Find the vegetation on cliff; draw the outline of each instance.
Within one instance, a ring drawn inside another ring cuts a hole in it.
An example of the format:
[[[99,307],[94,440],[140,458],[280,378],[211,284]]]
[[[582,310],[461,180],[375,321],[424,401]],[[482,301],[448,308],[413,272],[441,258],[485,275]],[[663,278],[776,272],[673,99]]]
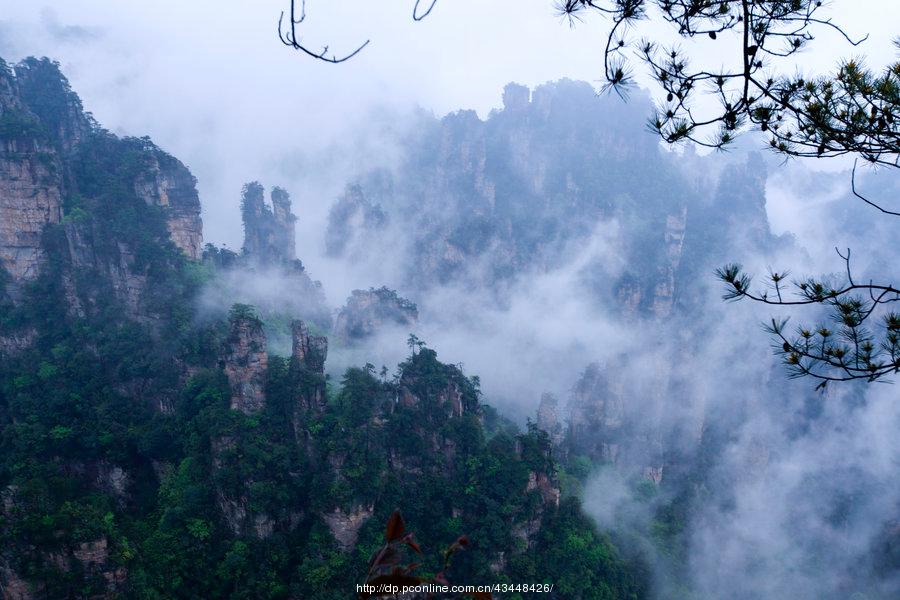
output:
[[[289,357],[270,352],[260,318],[251,307],[237,304],[226,318],[201,314],[201,290],[239,260],[228,252],[208,247],[206,262],[192,261],[190,248],[172,242],[180,233],[171,201],[190,202],[193,182],[185,168],[145,139],[120,139],[94,126],[77,137],[66,137],[66,121],[48,106],[36,119],[59,133],[61,219],[44,224],[39,274],[32,280],[15,281],[3,270],[0,383],[0,583],[24,597],[233,598],[343,598],[354,592],[381,537],[381,524],[398,507],[419,536],[437,546],[467,534],[472,543],[454,559],[451,574],[456,582],[553,582],[565,598],[634,598],[644,596],[648,585],[633,559],[624,557],[609,538],[592,528],[573,497],[560,501],[555,464],[546,435],[533,428],[522,434],[481,403],[477,379],[439,360],[436,352],[418,342],[392,378],[368,366],[348,369],[339,382],[328,382],[321,367],[327,345],[299,322],[292,323],[293,351]],[[285,221],[291,221],[286,193],[276,193]],[[427,559],[422,568],[435,573],[438,563]],[[54,67],[42,73],[64,81]],[[16,299],[4,293],[16,283]]]

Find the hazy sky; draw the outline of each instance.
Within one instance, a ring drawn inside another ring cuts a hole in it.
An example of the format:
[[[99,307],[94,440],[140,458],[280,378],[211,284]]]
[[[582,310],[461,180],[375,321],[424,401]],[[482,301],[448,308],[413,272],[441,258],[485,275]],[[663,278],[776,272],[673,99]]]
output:
[[[461,108],[475,108],[482,116],[500,104],[501,87],[511,80],[531,85],[566,77],[598,82],[605,21],[593,18],[573,29],[554,14],[552,0],[441,0],[428,20],[416,24],[409,16],[413,1],[372,2],[345,0],[340,3],[308,0],[307,38],[311,46],[329,42],[338,53],[368,38],[373,42],[355,59],[338,67],[308,59],[282,46],[276,36],[276,19],[288,0],[123,2],[119,0],[75,0],[64,3],[0,0],[0,55],[11,61],[33,53],[57,59],[87,107],[104,126],[119,134],[150,135],[158,144],[184,161],[198,176],[208,240],[240,246],[237,212],[239,185],[252,179],[291,185],[299,213],[321,214],[331,200],[325,193],[304,190],[302,181],[283,181],[286,159],[294,155],[309,157],[362,128],[375,105],[402,109],[417,105],[440,114]],[[852,33],[871,33],[871,39],[859,50],[882,64],[894,55],[889,41],[900,18],[900,2],[885,0],[840,0],[830,13]],[[851,55],[852,48],[825,33],[804,59],[821,68],[832,65],[835,58]],[[879,17],[870,24],[860,14],[873,11]]]

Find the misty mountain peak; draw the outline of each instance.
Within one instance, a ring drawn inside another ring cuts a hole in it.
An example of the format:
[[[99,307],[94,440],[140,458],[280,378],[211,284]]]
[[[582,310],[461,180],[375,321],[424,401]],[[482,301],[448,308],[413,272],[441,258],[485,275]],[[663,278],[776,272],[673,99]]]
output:
[[[291,211],[291,201],[288,192],[276,186],[271,191],[271,206],[265,202],[264,189],[262,185],[255,181],[246,184],[242,192],[241,209],[244,228],[244,253],[262,263],[276,264],[282,262],[296,260],[295,241],[295,223],[297,218]]]
[[[503,104],[504,110],[510,112],[524,110],[530,104],[531,93],[530,89],[526,86],[514,83],[508,83],[503,90]]]

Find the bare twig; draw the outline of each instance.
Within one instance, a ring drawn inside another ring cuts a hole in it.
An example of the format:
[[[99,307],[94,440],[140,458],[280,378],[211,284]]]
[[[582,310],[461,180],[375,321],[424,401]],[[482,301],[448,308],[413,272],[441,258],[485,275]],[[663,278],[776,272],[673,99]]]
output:
[[[302,44],[297,33],[297,26],[303,23],[306,18],[305,0],[300,0],[299,16],[297,17],[296,0],[290,0],[290,13],[288,21],[289,25],[285,27],[284,22],[285,14],[282,10],[278,23],[278,32],[279,38],[283,44],[301,52],[315,59],[334,64],[345,62],[360,53],[371,41],[367,40],[350,53],[339,56],[333,52],[329,53],[329,46],[325,45],[317,52]]]
[[[435,6],[438,0],[431,0],[430,4],[424,12],[420,13],[418,12],[420,6],[421,0],[416,0],[413,10],[412,16],[415,21],[420,21],[427,17],[431,12]]]
[[[853,195],[862,200],[867,204],[886,214],[894,216],[900,216],[900,212],[891,211],[884,208],[878,204],[870,200],[859,193],[856,188],[856,173],[858,158],[854,163],[851,176],[851,188]]]

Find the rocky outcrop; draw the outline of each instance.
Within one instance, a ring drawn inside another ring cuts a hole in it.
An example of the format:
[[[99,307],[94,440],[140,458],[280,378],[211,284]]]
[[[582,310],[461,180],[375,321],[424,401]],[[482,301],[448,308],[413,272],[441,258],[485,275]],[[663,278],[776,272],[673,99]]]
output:
[[[347,344],[373,336],[386,326],[397,326],[407,328],[414,328],[418,320],[418,310],[415,304],[399,296],[396,291],[383,287],[378,289],[354,290],[346,304],[340,311],[335,319],[334,334],[336,338]]]
[[[232,310],[230,321],[231,330],[220,363],[227,377],[231,391],[230,402],[231,408],[247,414],[253,414],[263,409],[265,405],[265,386],[268,363],[267,344],[261,321],[255,316],[250,308],[242,305],[236,305]]]
[[[72,551],[72,557],[79,563],[82,570],[88,575],[100,575],[106,582],[105,598],[116,598],[127,578],[127,572],[125,568],[116,566],[110,559],[109,541],[105,535],[95,540],[81,543]]]
[[[646,466],[643,471],[643,476],[645,480],[650,481],[658,485],[662,482],[664,470],[664,466]]]
[[[271,512],[267,512],[252,501],[254,490],[258,485],[267,485],[265,475],[261,474],[259,479],[251,473],[249,476],[239,480],[227,481],[219,481],[215,489],[215,503],[228,529],[233,535],[260,540],[267,539],[277,531],[286,532],[295,529],[303,514],[294,506],[283,506],[284,510],[276,509]],[[235,435],[223,435],[212,438],[210,443],[212,462],[213,478],[221,477],[222,473],[234,472],[241,467],[246,455],[254,445],[253,441],[236,431]]]
[[[196,185],[196,179],[180,161],[154,148],[155,151],[147,152],[142,171],[135,182],[135,193],[148,204],[165,208],[167,212],[167,226],[173,243],[191,260],[200,260],[202,253],[202,222],[200,216],[200,203]]]
[[[249,503],[247,496],[236,499],[232,499],[218,493],[217,498],[217,504],[229,528],[235,536],[250,536],[256,539],[266,539],[274,533],[276,526],[275,520],[264,514],[251,515],[248,507]]]
[[[659,272],[658,281],[655,287],[651,309],[652,314],[659,318],[666,318],[671,314],[675,299],[676,275],[681,261],[687,216],[687,207],[683,206],[679,213],[667,216],[664,234],[665,256],[663,263],[658,268]]]
[[[466,409],[463,399],[463,396],[459,386],[455,381],[449,381],[446,386],[437,393],[435,400],[437,405],[444,409],[448,417],[458,417],[462,416]],[[410,408],[414,408],[420,405],[421,399],[417,394],[412,391],[411,386],[414,382],[401,380],[401,387],[399,399],[398,401],[400,405]]]
[[[362,526],[373,514],[373,506],[357,506],[347,512],[338,507],[330,512],[323,513],[322,517],[340,548],[345,551],[351,550],[355,545],[358,538],[359,531]]]
[[[278,187],[273,188],[271,193],[272,207],[266,204],[264,196],[264,187],[257,182],[252,182],[245,185],[242,194],[241,206],[244,229],[244,253],[258,262],[265,264],[275,264],[296,259],[294,230],[296,217],[291,211],[291,202],[288,192]]]
[[[575,451],[604,461],[613,462],[617,460],[623,439],[622,432],[625,416],[623,381],[616,374],[614,369],[604,369],[599,363],[592,363],[587,367],[579,380],[573,388],[569,406],[570,417],[569,426],[569,441]]]
[[[312,280],[300,259],[296,259],[294,228],[296,217],[292,214],[290,197],[287,192],[275,187],[271,194],[271,206],[266,203],[263,186],[253,181],[244,186],[241,200],[244,232],[244,249],[240,255],[208,244],[204,250],[203,260],[216,270],[216,276],[204,286],[200,299],[201,306],[210,313],[223,315],[229,306],[238,303],[252,306],[265,324],[269,347],[273,354],[287,355],[293,343],[290,333],[283,327],[267,327],[275,321],[283,323],[285,318],[300,319],[326,331],[332,327],[332,309],[327,303],[321,282]]]
[[[33,345],[36,337],[36,331],[33,329],[26,329],[9,333],[5,335],[0,335],[0,356],[12,357],[27,348]]]
[[[537,413],[536,424],[538,428],[547,433],[552,444],[556,446],[562,442],[563,436],[563,426],[560,417],[558,402],[557,398],[552,394],[548,393],[544,393],[541,397]]]
[[[504,87],[502,97],[504,111],[512,113],[526,110],[529,106],[531,97],[531,90],[526,86],[514,83],[509,83]]]
[[[103,537],[92,542],[82,542],[73,552],[74,557],[87,566],[103,565],[109,557],[107,538]]]
[[[12,569],[0,562],[0,597],[3,600],[31,600],[37,597],[31,586]]]
[[[573,388],[570,402],[571,426],[577,428],[593,423],[607,429],[616,429],[622,426],[625,414],[623,400],[624,392],[622,379],[618,377],[615,369],[605,368],[598,363],[591,363],[585,370],[579,380]]]
[[[39,159],[34,152],[22,152],[23,141],[0,140],[0,261],[16,283],[33,280],[37,275],[43,255],[41,244],[41,233],[46,225],[59,223],[61,219],[61,192],[62,182],[58,171],[59,165],[55,155],[48,152]]]
[[[536,541],[536,537],[542,527],[547,516],[559,507],[561,491],[554,477],[543,471],[530,471],[524,494],[536,493],[540,497],[540,502],[530,517],[515,524],[512,531],[515,536],[521,539],[526,548],[531,548]]]
[[[100,139],[102,144],[122,144],[127,147],[112,150],[124,155],[139,147],[137,164],[111,166],[114,177],[133,175],[133,192],[146,203],[163,209],[171,241],[192,260],[201,257],[202,227],[199,201],[193,176],[180,162],[160,150],[147,140],[120,140],[101,130],[84,111],[80,101],[60,72],[58,65],[47,60],[27,59],[11,68],[0,60],[0,265],[11,275],[13,295],[25,283],[36,278],[45,255],[42,236],[46,226],[61,224],[65,217],[80,218],[79,207],[64,208],[63,199],[75,195],[89,193],[92,183],[81,181],[75,172],[86,147]],[[78,239],[71,239],[69,245],[78,246]],[[67,232],[77,234],[76,230],[68,227]],[[82,257],[88,253],[86,249],[80,249]]]
[[[526,493],[536,490],[540,495],[544,504],[549,506],[558,507],[561,495],[561,491],[558,486],[547,473],[531,471],[529,477],[526,487]]]
[[[311,336],[308,326],[302,321],[296,320],[291,323],[292,341],[292,368],[295,369],[296,381],[294,416],[294,430],[298,440],[304,443],[310,442],[305,430],[305,425],[310,415],[318,415],[325,409],[326,395],[324,369],[327,356],[328,342],[327,336]]]
[[[85,113],[79,98],[60,71],[59,64],[48,59],[27,58],[13,67],[15,82],[15,94],[29,113],[35,116],[40,124],[38,132],[63,153],[68,153],[93,132],[96,126],[91,117]],[[5,93],[0,103],[8,99]]]
[[[328,340],[326,336],[312,336],[307,325],[302,320],[296,320],[291,323],[292,339],[292,356],[301,367],[318,374],[324,374],[324,367],[327,356]]]
[[[630,130],[625,114],[641,121],[648,106],[636,101],[627,106],[600,99],[589,83],[564,80],[533,89],[513,83],[503,89],[503,107],[482,120],[474,111],[457,111],[435,121],[425,119],[403,146],[408,150],[399,167],[387,175],[374,173],[361,176],[333,206],[329,247],[336,256],[348,242],[367,241],[368,257],[385,255],[408,254],[401,263],[408,269],[403,285],[412,289],[447,283],[494,286],[530,271],[553,266],[567,250],[567,243],[587,240],[601,221],[653,220],[658,234],[673,201],[681,205],[683,191],[675,185],[663,190],[651,189],[660,172],[675,173],[654,143]],[[370,234],[378,228],[367,224],[365,206],[376,206],[394,227],[377,237]],[[641,281],[643,296],[650,298],[655,281]],[[656,263],[647,270],[642,264],[636,271],[654,273]],[[662,235],[656,235],[656,247],[663,246]],[[647,178],[634,173],[646,168]]]
[[[712,197],[690,204],[682,226],[677,215],[672,215],[674,228],[666,227],[675,234],[667,237],[667,241],[673,240],[669,247],[674,249],[679,236],[681,257],[675,278],[679,288],[676,301],[682,308],[701,310],[707,299],[704,285],[695,285],[701,281],[705,281],[709,273],[722,266],[723,257],[733,256],[736,249],[762,257],[773,258],[777,253],[791,248],[798,249],[791,234],[773,235],[767,215],[766,198],[767,167],[761,155],[750,152],[744,161],[733,161],[722,168],[716,183],[709,186],[713,188]],[[678,231],[683,227],[683,235]]]
[[[326,253],[330,256],[344,256],[358,245],[367,243],[372,234],[376,234],[386,226],[387,218],[380,205],[371,201],[360,184],[352,184],[347,186],[344,192],[330,209],[325,237],[325,243]]]
[[[7,561],[11,558],[0,552],[0,600],[30,600],[35,597],[33,589],[10,565]],[[0,521],[11,521],[16,507],[16,494],[18,490],[18,486],[8,486],[0,491]]]
[[[12,68],[0,60],[0,264],[11,276],[14,284],[35,279],[42,259],[41,234],[46,225],[59,223],[62,218],[63,171],[61,157],[61,145],[70,146],[83,134],[81,123],[77,121],[64,126],[62,119],[56,128],[66,137],[54,140],[27,100],[34,100],[32,92],[38,78],[36,72],[46,71],[46,64],[41,61],[28,61]],[[70,104],[69,92],[63,90],[63,97],[46,97],[47,102],[61,101],[66,106]],[[74,106],[76,114],[81,114],[79,102]],[[45,78],[51,84],[55,78]]]
[[[291,203],[290,196],[287,191],[279,187],[274,187],[271,192],[274,222],[281,225],[282,230],[279,239],[283,244],[284,259],[291,260],[296,259],[296,251],[294,229],[294,224],[297,218],[291,211]]]
[[[468,414],[479,415],[479,409],[477,383],[464,376],[457,366],[443,364],[437,361],[435,351],[429,348],[422,347],[405,362],[398,383],[396,408],[413,409],[423,421],[417,424],[419,429]],[[434,448],[442,452],[447,449],[439,441],[433,444]]]
[[[132,477],[123,469],[117,465],[113,465],[106,461],[101,461],[97,466],[97,476],[95,480],[97,487],[105,492],[115,499],[123,507],[129,498],[129,489],[132,483]]]
[[[76,272],[92,272],[97,284],[110,291],[115,298],[123,304],[129,316],[139,318],[147,318],[143,303],[147,286],[147,273],[139,267],[133,250],[128,244],[107,238],[94,221],[85,219],[68,222],[64,227],[66,250],[66,269],[63,274],[67,305],[71,314],[83,316],[87,304],[93,304],[103,292],[96,286],[78,286]]]
[[[126,568],[116,566],[110,559],[109,539],[103,536],[95,540],[79,543],[76,547],[63,551],[42,556],[50,572],[57,571],[58,575],[72,577],[73,572],[80,572],[84,579],[86,589],[93,592],[82,597],[96,599],[119,598],[127,577]],[[0,600],[29,600],[48,597],[45,583],[40,580],[29,582],[12,568],[4,559],[0,558]],[[100,582],[99,590],[96,585],[96,581]],[[79,585],[73,581],[73,586]]]
[[[682,460],[675,448],[677,444],[667,445],[673,432],[691,424],[679,422],[675,424],[664,415],[662,407],[672,408],[685,391],[676,392],[677,384],[660,364],[653,373],[642,373],[640,381],[632,378],[626,368],[628,357],[623,355],[609,359],[604,365],[593,363],[587,367],[573,388],[569,404],[569,423],[561,449],[571,456],[584,455],[597,462],[614,463],[620,470],[659,484],[672,467]]]
[[[626,317],[631,318],[638,316],[644,294],[640,283],[632,274],[627,274],[621,278],[616,288],[616,303],[622,315]]]

